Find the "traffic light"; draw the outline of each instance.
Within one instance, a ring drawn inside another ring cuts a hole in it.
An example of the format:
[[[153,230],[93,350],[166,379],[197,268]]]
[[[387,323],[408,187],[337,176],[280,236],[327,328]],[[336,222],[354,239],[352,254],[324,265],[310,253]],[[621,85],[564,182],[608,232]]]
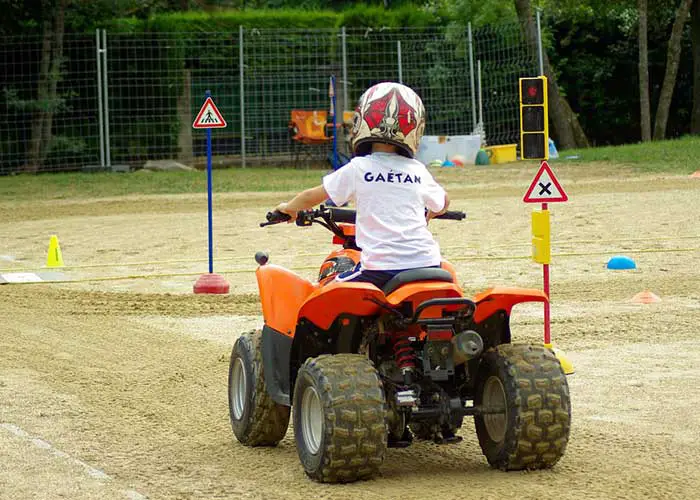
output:
[[[520,90],[520,113],[521,159],[535,159],[544,160],[548,159],[548,110],[547,81],[546,76],[519,78]]]

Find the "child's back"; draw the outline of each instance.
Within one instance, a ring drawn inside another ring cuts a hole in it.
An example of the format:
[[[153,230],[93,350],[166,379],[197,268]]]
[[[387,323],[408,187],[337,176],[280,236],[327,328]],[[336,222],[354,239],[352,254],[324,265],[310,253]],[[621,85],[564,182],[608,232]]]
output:
[[[437,212],[443,209],[445,202],[445,192],[434,180],[429,171],[419,161],[392,153],[375,152],[367,156],[357,157],[338,171],[324,178],[324,187],[333,202],[340,205],[354,198],[357,212],[356,223],[356,241],[362,252],[361,268],[369,270],[397,270],[440,265],[440,250],[427,227],[425,208]]]

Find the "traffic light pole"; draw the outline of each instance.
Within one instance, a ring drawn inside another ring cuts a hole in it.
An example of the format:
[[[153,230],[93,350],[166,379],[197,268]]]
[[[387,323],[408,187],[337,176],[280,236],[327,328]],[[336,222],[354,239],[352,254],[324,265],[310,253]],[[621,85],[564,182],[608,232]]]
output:
[[[539,65],[539,76],[545,76],[544,72],[543,57],[542,39],[541,30],[541,12],[539,8],[536,11],[537,36],[538,59]]]

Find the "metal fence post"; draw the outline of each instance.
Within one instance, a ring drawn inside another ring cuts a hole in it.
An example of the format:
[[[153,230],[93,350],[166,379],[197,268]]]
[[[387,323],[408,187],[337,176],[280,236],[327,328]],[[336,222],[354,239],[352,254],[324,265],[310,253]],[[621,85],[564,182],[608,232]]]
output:
[[[342,44],[342,62],[343,96],[343,111],[348,110],[348,86],[347,63],[347,57],[346,34],[346,29],[344,25],[341,32]]]
[[[483,124],[483,103],[482,84],[481,61],[480,58],[477,62],[478,96],[478,111],[479,109],[478,122]]]
[[[397,39],[397,48],[398,70],[398,77],[399,83],[403,84],[402,64],[402,60],[401,41]]]
[[[110,135],[109,105],[108,90],[108,77],[107,54],[107,39],[106,30],[102,29],[102,42],[103,64],[104,103],[104,116],[105,124],[104,128],[105,132],[105,145],[106,165],[107,169],[111,167]]]
[[[242,167],[245,168],[246,164],[245,139],[245,115],[244,80],[244,34],[243,27],[242,24],[239,28],[239,66],[240,88],[240,115],[241,137],[241,149]]]
[[[538,53],[539,71],[539,75],[542,76],[544,75],[543,56],[542,39],[541,32],[540,9],[537,9],[536,12],[537,34],[537,45]]]
[[[468,24],[468,34],[469,56],[470,79],[471,89],[472,119],[473,123],[473,128],[476,129],[477,127],[476,102],[475,89],[474,66],[473,43],[472,30],[471,21]]]
[[[97,80],[98,114],[98,123],[100,158],[100,168],[105,168],[105,143],[104,130],[103,107],[102,66],[101,62],[102,58],[100,30],[96,28],[96,58]]]

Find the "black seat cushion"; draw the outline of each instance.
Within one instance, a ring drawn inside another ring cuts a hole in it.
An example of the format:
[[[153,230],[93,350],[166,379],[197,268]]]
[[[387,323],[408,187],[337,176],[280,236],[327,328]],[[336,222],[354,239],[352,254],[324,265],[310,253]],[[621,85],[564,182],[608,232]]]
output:
[[[447,271],[440,268],[419,268],[403,271],[397,274],[383,286],[382,290],[385,295],[388,295],[404,284],[423,281],[430,281],[453,282],[453,276]]]

